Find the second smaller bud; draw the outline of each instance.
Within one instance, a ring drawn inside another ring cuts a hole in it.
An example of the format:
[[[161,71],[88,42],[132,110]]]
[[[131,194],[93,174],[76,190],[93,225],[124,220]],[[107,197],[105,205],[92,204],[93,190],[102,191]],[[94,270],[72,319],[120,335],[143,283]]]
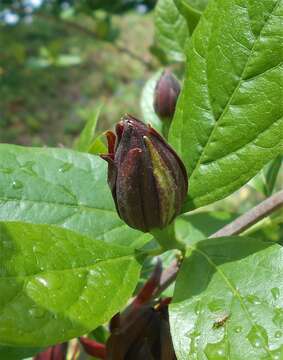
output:
[[[169,69],[165,69],[161,75],[156,85],[154,93],[154,109],[157,115],[161,118],[165,120],[170,120],[173,118],[177,101],[180,91],[180,86],[179,82]]]

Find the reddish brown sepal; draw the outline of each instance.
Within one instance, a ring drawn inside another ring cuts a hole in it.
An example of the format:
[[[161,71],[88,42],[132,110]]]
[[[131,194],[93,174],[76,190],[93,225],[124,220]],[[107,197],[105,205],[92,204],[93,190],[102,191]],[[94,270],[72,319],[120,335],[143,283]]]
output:
[[[86,353],[94,357],[101,359],[106,359],[106,348],[105,344],[100,343],[94,340],[84,337],[80,337],[79,340],[83,347]]]

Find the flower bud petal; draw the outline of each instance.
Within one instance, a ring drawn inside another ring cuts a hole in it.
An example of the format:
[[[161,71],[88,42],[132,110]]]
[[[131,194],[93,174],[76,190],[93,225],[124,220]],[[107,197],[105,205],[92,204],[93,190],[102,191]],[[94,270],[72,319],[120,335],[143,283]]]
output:
[[[172,175],[172,174],[161,157],[148,137],[144,136],[145,143],[149,151],[153,169],[153,174],[155,179],[158,196],[160,212],[161,222],[161,228],[167,225],[173,217],[175,213],[175,205],[176,201],[175,197],[176,193],[176,184]]]

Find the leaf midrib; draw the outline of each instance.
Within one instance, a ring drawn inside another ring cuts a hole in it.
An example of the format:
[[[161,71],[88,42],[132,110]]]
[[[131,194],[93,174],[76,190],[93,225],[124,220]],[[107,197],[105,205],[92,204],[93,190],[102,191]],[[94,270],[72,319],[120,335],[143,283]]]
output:
[[[67,203],[53,202],[44,200],[36,200],[13,198],[8,198],[0,197],[0,202],[20,202],[18,203],[27,202],[38,204],[45,204],[53,206],[59,206],[73,208],[78,208],[82,210],[91,211],[104,211],[113,213],[117,212],[113,209],[106,209],[94,207],[88,206],[90,205],[78,204]]]
[[[215,125],[210,134],[205,145],[204,144],[203,150],[199,158],[197,163],[191,173],[191,178],[196,170],[200,167],[201,163],[201,161],[213,135],[216,130],[221,122],[222,118],[227,114],[228,108],[232,101],[234,96],[242,84],[243,83],[248,80],[243,80],[243,75],[245,72],[249,63],[251,57],[254,51],[254,48],[261,36],[263,30],[269,21],[273,13],[276,9],[279,4],[280,4],[280,0],[278,0],[275,4],[268,17],[262,26],[257,37],[255,39],[249,55],[240,77],[239,81],[233,92],[229,98],[221,114],[217,119],[213,116],[215,121]],[[208,88],[208,83],[207,86]]]
[[[122,255],[106,259],[98,260],[98,261],[88,265],[69,268],[59,269],[54,269],[43,271],[41,271],[37,273],[27,275],[13,276],[0,276],[0,283],[2,281],[1,280],[12,279],[23,279],[23,280],[31,278],[38,276],[42,276],[51,273],[67,272],[74,271],[89,270],[87,269],[92,268],[99,264],[101,265],[101,263],[106,263],[110,261],[124,260],[128,258],[130,259],[128,260],[133,260],[135,259],[133,254],[130,254],[126,255]]]

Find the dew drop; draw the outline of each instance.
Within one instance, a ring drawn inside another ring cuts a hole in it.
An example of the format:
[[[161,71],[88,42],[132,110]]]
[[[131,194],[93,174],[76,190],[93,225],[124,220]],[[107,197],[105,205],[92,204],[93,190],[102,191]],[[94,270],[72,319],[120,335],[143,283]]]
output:
[[[22,169],[29,173],[31,175],[36,175],[36,174],[33,169],[33,165],[36,163],[33,161],[27,161],[27,163],[26,161],[22,167]]]
[[[272,320],[276,326],[280,327],[278,328],[283,328],[283,309],[281,308],[275,308],[275,313],[272,319]]]
[[[276,331],[275,333],[275,337],[278,338],[280,338],[282,336],[282,332],[280,331]]]
[[[241,326],[237,326],[234,330],[236,333],[240,333],[242,331],[242,327]]]
[[[8,240],[9,241],[2,241],[1,244],[3,248],[4,249],[9,250],[7,249],[11,249],[13,248],[13,244],[12,242]]]
[[[222,310],[223,310],[224,306],[223,300],[221,299],[215,299],[209,303],[208,306],[209,310],[212,312],[216,312]]]
[[[263,327],[259,325],[254,325],[251,329],[247,336],[247,337],[249,341],[253,347],[258,348],[262,347],[267,346],[268,342],[268,338],[266,330]]]
[[[280,346],[280,347],[272,351],[271,352],[271,356],[273,357],[270,357],[274,360],[281,360],[283,358],[282,354],[283,356],[283,345]]]
[[[23,184],[22,182],[18,180],[14,180],[12,183],[12,188],[18,190],[22,188],[23,188]]]
[[[261,302],[259,298],[255,295],[251,294],[251,295],[246,296],[246,300],[250,303],[254,305],[258,305],[262,303]]]
[[[198,301],[195,306],[194,309],[195,314],[198,315],[200,314],[201,303],[202,302]]]
[[[63,279],[62,275],[58,273],[54,274],[53,273],[49,273],[46,277],[46,281],[48,282],[48,287],[51,288],[53,289],[51,290],[57,290],[62,288],[63,286]]]
[[[198,341],[200,337],[200,332],[196,330],[195,330],[192,332],[188,333],[188,337],[189,337],[191,341],[190,342],[190,350],[189,355],[194,356],[197,354],[197,349]]]
[[[49,285],[47,279],[46,279],[42,277],[37,277],[37,281],[45,287],[48,287]]]
[[[37,307],[33,307],[29,310],[29,314],[33,317],[39,319],[39,318],[43,318],[45,314],[45,310],[41,308]]]
[[[209,360],[227,360],[225,359],[229,358],[228,349],[225,343],[224,339],[223,338],[220,342],[216,343],[210,343],[206,346],[204,351],[208,359]]]
[[[59,172],[64,173],[70,170],[73,166],[73,164],[69,163],[65,163],[64,165],[59,168]]]
[[[275,300],[277,300],[278,299],[280,295],[280,291],[279,288],[275,287],[271,289],[271,293],[274,299]]]

